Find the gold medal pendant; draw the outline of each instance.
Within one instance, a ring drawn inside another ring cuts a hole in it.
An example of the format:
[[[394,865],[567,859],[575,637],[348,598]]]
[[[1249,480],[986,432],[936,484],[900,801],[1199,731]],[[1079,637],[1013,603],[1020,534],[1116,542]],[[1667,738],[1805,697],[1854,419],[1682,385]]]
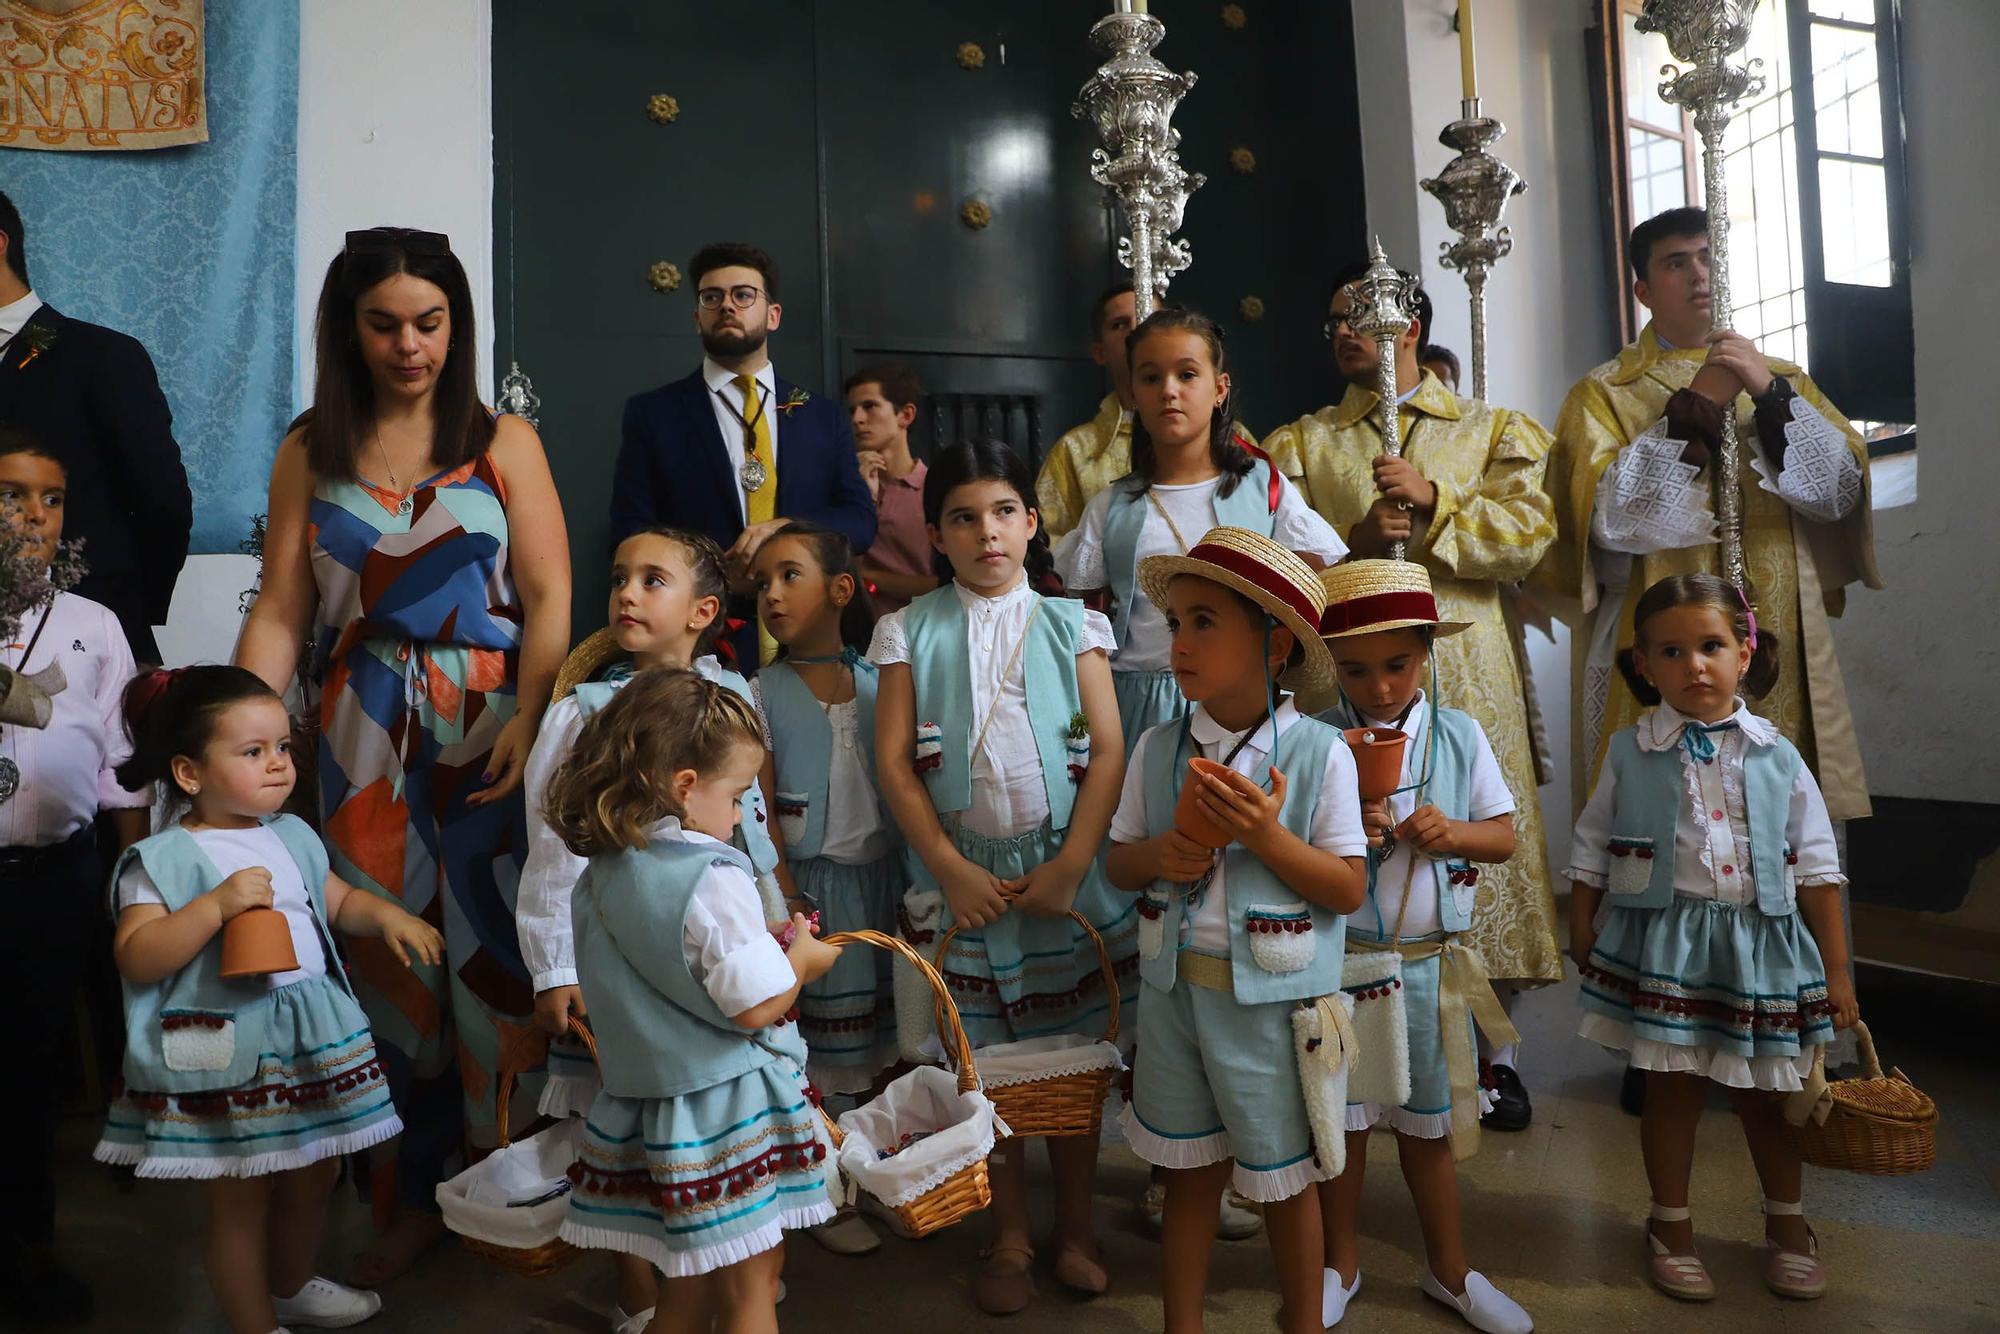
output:
[[[768,472],[762,460],[753,455],[746,458],[739,471],[740,481],[746,493],[758,492],[768,481]]]

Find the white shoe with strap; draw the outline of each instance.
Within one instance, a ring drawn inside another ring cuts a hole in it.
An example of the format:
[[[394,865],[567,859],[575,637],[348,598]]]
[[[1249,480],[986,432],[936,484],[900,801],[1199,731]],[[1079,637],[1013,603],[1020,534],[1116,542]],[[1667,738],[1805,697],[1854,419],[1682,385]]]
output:
[[[1357,1293],[1361,1283],[1361,1275],[1358,1268],[1351,1284],[1343,1284],[1338,1270],[1327,1266],[1323,1271],[1322,1326],[1330,1330],[1340,1323],[1349,1305]]]
[[[1646,1234],[1649,1250],[1649,1274],[1654,1285],[1668,1295],[1684,1301],[1708,1301],[1714,1298],[1717,1290],[1702,1260],[1692,1253],[1674,1253],[1648,1225]],[[1651,1221],[1671,1223],[1691,1221],[1691,1210],[1685,1206],[1673,1207],[1652,1203],[1650,1211]]]
[[[1807,1226],[1808,1251],[1800,1252],[1786,1249],[1767,1239],[1764,1278],[1768,1289],[1777,1295],[1796,1300],[1813,1300],[1825,1295],[1828,1278],[1827,1269],[1820,1257],[1816,1233]],[[1765,1199],[1761,1208],[1766,1216],[1803,1216],[1802,1202],[1782,1202]]]

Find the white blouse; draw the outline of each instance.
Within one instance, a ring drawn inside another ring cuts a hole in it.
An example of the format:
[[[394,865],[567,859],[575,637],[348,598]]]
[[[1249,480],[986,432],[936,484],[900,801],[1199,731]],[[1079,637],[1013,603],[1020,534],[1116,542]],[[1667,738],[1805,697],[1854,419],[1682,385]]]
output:
[[[733,864],[709,867],[695,885],[684,919],[681,944],[690,972],[725,1015],[733,1017],[791,989],[798,981],[792,965],[770,930],[758,886],[749,874]],[[649,830],[649,841],[725,845],[705,834],[682,828],[678,818],[669,816]]]
[[[886,855],[894,845],[894,835],[884,817],[868,767],[865,739],[860,736],[858,701],[852,699],[836,704],[820,704],[833,731],[820,857],[847,866],[867,865]],[[766,745],[776,752],[763,702],[760,680],[752,680],[752,691],[760,716],[764,718]]]
[[[261,867],[271,874],[274,908],[285,916],[299,968],[267,976],[268,986],[273,989],[304,979],[322,976],[327,972],[325,954],[300,869],[279,835],[263,824],[245,829],[207,828],[187,831],[216,870],[225,877],[252,867]],[[117,889],[120,909],[140,904],[164,905],[164,899],[140,860],[134,857],[120,875]]]
[[[1221,476],[1203,482],[1170,486],[1155,483],[1148,491],[1160,501],[1159,509],[1142,497],[1143,518],[1136,547],[1136,557],[1184,554],[1186,548],[1175,538],[1175,527],[1190,546],[1217,524],[1214,503]],[[1281,477],[1280,501],[1274,519],[1273,539],[1288,549],[1332,565],[1348,554],[1346,545],[1330,525],[1310,507],[1290,480]],[[1106,515],[1116,492],[1108,488],[1090,499],[1058,566],[1072,593],[1111,587],[1102,544]],[[1170,642],[1163,612],[1137,591],[1129,615],[1127,645],[1115,655],[1114,669],[1127,672],[1164,670],[1169,664]],[[1255,478],[1244,478],[1238,485],[1252,485]],[[1161,508],[1173,523],[1162,518]]]
[[[972,736],[976,741],[984,728],[984,742],[971,760],[971,804],[961,818],[966,829],[994,839],[1012,838],[1039,828],[1050,814],[1041,758],[1027,707],[1024,669],[1014,656],[1038,598],[1023,575],[1010,591],[988,599],[955,581],[951,587],[965,609],[971,670]],[[868,657],[879,666],[911,661],[901,609],[878,620]],[[1081,652],[1112,652],[1115,642],[1109,621],[1099,612],[1085,610]]]
[[[1756,901],[1754,875],[1749,861],[1750,839],[1742,777],[1745,748],[1751,741],[1771,745],[1779,736],[1774,724],[1753,714],[1739,698],[1733,718],[1736,729],[1711,733],[1718,754],[1713,762],[1696,763],[1681,745],[1682,732],[1691,720],[1663,702],[1636,723],[1638,748],[1651,752],[1678,748],[1687,787],[1676,825],[1674,893],[1747,907]],[[1793,781],[1785,835],[1795,857],[1794,881],[1797,886],[1844,884],[1835,838],[1822,795],[1803,763]],[[1570,879],[1603,889],[1609,885],[1609,850],[1616,804],[1616,773],[1608,762],[1573,830]]]

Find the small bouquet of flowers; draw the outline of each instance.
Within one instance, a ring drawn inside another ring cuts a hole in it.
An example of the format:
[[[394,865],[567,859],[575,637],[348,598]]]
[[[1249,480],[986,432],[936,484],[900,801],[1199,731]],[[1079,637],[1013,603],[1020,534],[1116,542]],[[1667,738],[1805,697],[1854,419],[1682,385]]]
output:
[[[32,541],[18,529],[4,509],[0,509],[0,644],[18,644],[23,627],[59,593],[73,587],[86,573],[81,540],[59,543],[52,563],[43,561],[39,542]],[[52,712],[52,697],[68,684],[57,662],[38,672],[28,675],[0,665],[0,722],[35,728],[46,727]]]
[[[1068,775],[1073,782],[1081,783],[1090,762],[1090,737],[1088,719],[1085,713],[1080,710],[1073,714],[1065,731],[1065,742]]]

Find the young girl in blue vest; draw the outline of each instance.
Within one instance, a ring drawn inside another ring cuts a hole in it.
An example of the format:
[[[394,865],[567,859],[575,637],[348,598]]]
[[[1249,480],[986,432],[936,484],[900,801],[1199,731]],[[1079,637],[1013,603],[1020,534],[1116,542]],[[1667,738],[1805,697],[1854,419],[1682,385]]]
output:
[[[611,571],[607,620],[619,647],[631,657],[597,681],[583,683],[547,709],[524,773],[530,845],[516,903],[517,933],[536,993],[535,1023],[552,1036],[540,1112],[557,1117],[587,1114],[600,1085],[587,1051],[567,1037],[569,1018],[586,1016],[575,957],[571,897],[586,860],[570,850],[542,813],[549,779],[572,748],[583,724],[639,671],[656,667],[686,668],[749,699],[750,685],[711,654],[722,630],[720,616],[727,590],[722,551],[709,537],[663,527],[634,533],[617,547]],[[612,1321],[614,1334],[636,1334],[651,1320],[658,1280],[641,1259],[621,1255],[618,1261],[618,1298]],[[776,871],[779,860],[758,788],[753,788],[739,838],[759,876]]]
[[[1313,571],[1285,548],[1255,532],[1224,527],[1209,531],[1186,554],[1150,556],[1140,565],[1139,583],[1170,629],[1172,669],[1193,710],[1147,731],[1134,749],[1112,830],[1106,869],[1116,887],[1141,894],[1142,1039],[1122,1128],[1135,1153],[1165,1171],[1163,1280],[1168,1331],[1200,1331],[1208,1263],[1226,1185],[1262,1204],[1284,1301],[1281,1323],[1289,1331],[1319,1331],[1322,1273],[1319,1207],[1312,1187],[1327,1171],[1316,1151],[1294,1042],[1293,1011],[1340,985],[1342,917],[1362,900],[1365,850],[1352,759],[1337,732],[1299,713],[1290,694],[1276,690],[1280,672],[1289,685],[1325,683],[1330,663],[1317,633],[1323,593]],[[1176,828],[1177,804],[1190,783],[1203,814],[1231,839],[1220,858]],[[1226,778],[1192,768],[1196,756],[1226,767]]]
[[[1327,602],[1320,628],[1335,661],[1339,699],[1320,716],[1337,727],[1402,732],[1407,738],[1395,793],[1361,804],[1370,847],[1366,901],[1350,918],[1345,947],[1364,971],[1390,953],[1401,957],[1393,973],[1348,979],[1362,1036],[1362,1061],[1382,1065],[1388,1050],[1371,1051],[1365,1007],[1392,1004],[1384,989],[1400,989],[1405,1016],[1410,1097],[1400,1104],[1360,1100],[1348,1103],[1346,1171],[1319,1189],[1325,1224],[1326,1266],[1322,1316],[1328,1328],[1339,1323],[1360,1285],[1357,1228],[1370,1131],[1384,1124],[1395,1134],[1402,1171],[1421,1222],[1427,1263],[1421,1290],[1488,1334],[1527,1334],[1533,1322],[1524,1310],[1466,1262],[1454,1159],[1475,1152],[1484,1100],[1478,1090],[1472,1019],[1496,1041],[1514,1040],[1477,952],[1459,942],[1470,923],[1480,863],[1502,863],[1513,853],[1515,803],[1485,735],[1472,716],[1440,704],[1430,651],[1434,638],[1463,631],[1465,623],[1441,622],[1427,569],[1414,562],[1362,559],[1322,572]]]
[[[1622,1053],[1647,1075],[1641,1145],[1652,1197],[1647,1236],[1650,1278],[1667,1295],[1697,1301],[1714,1297],[1714,1284],[1694,1250],[1688,1195],[1697,1124],[1713,1084],[1729,1088],[1763,1190],[1767,1248],[1763,1281],[1779,1296],[1814,1299],[1824,1293],[1827,1273],[1802,1210],[1801,1160],[1779,1104],[1812,1074],[1815,1050],[1858,1019],[1838,890],[1845,882],[1824,800],[1797,749],[1742,701],[1769,689],[1779,658],[1734,586],[1708,574],[1682,574],[1647,588],[1634,608],[1634,644],[1619,661],[1636,695],[1653,709],[1611,738],[1597,784],[1573,831],[1571,950],[1582,972],[1582,1034]]]
[[[1068,914],[1073,909],[1096,927],[1121,977],[1130,969],[1137,934],[1133,904],[1110,890],[1095,867],[1122,780],[1124,752],[1107,658],[1113,635],[1104,617],[1069,598],[1044,598],[1033,589],[1049,561],[1025,461],[1002,444],[985,441],[944,449],[931,460],[923,496],[928,535],[951,582],[879,621],[869,655],[879,668],[875,750],[882,793],[908,844],[913,898],[942,894],[944,924],[965,927],[939,965],[975,1046],[1071,1032],[1101,1038],[1108,1009],[1097,952]],[[1021,1145],[1010,1140],[990,1160],[997,1234],[973,1283],[973,1299],[990,1314],[1017,1312],[1031,1301],[1033,1252]],[[1107,1286],[1090,1217],[1097,1140],[1086,1136],[1048,1140],[1056,1197],[1054,1268],[1059,1283],[1094,1294]]]
[[[1170,638],[1161,610],[1137,591],[1138,562],[1154,555],[1183,555],[1193,540],[1218,524],[1258,532],[1320,568],[1342,559],[1346,545],[1269,460],[1241,437],[1233,419],[1233,386],[1221,329],[1205,315],[1186,309],[1161,309],[1142,321],[1125,341],[1136,407],[1131,440],[1132,471],[1092,498],[1065,548],[1062,572],[1069,592],[1107,610],[1116,640],[1111,669],[1128,753],[1146,729],[1181,716],[1185,703],[1169,666]]]
[[[826,974],[840,952],[819,942],[804,915],[794,915],[784,944],[769,929],[749,859],[728,841],[766,757],[760,722],[748,700],[685,669],[646,669],[588,718],[547,786],[544,817],[575,854],[590,859],[573,895],[575,959],[600,1058],[602,1085],[585,1119],[562,1236],[572,1244],[635,1256],[665,1275],[648,1331],[775,1331],[783,1232],[824,1222],[834,1214],[826,1180],[828,1148],[806,1077],[795,1008],[802,986]]]
[[[117,921],[113,956],[124,981],[128,1037],[122,1084],[95,1155],[103,1163],[135,1166],[139,1178],[202,1180],[209,1210],[203,1264],[233,1334],[359,1323],[380,1309],[380,1297],[313,1276],[324,1213],[341,1157],[401,1132],[368,1023],[355,1000],[331,932],[380,939],[401,963],[441,961],[441,934],[388,899],[353,889],[331,872],[320,838],[298,817],[279,813],[294,784],[289,718],[281,700],[256,675],[237,667],[204,666],[143,674],[125,692],[124,709],[134,748],[116,775],[129,790],[162,783],[183,813],[121,855],[111,883]],[[281,912],[298,966],[269,975],[224,976],[222,935],[230,921],[255,908]]]

